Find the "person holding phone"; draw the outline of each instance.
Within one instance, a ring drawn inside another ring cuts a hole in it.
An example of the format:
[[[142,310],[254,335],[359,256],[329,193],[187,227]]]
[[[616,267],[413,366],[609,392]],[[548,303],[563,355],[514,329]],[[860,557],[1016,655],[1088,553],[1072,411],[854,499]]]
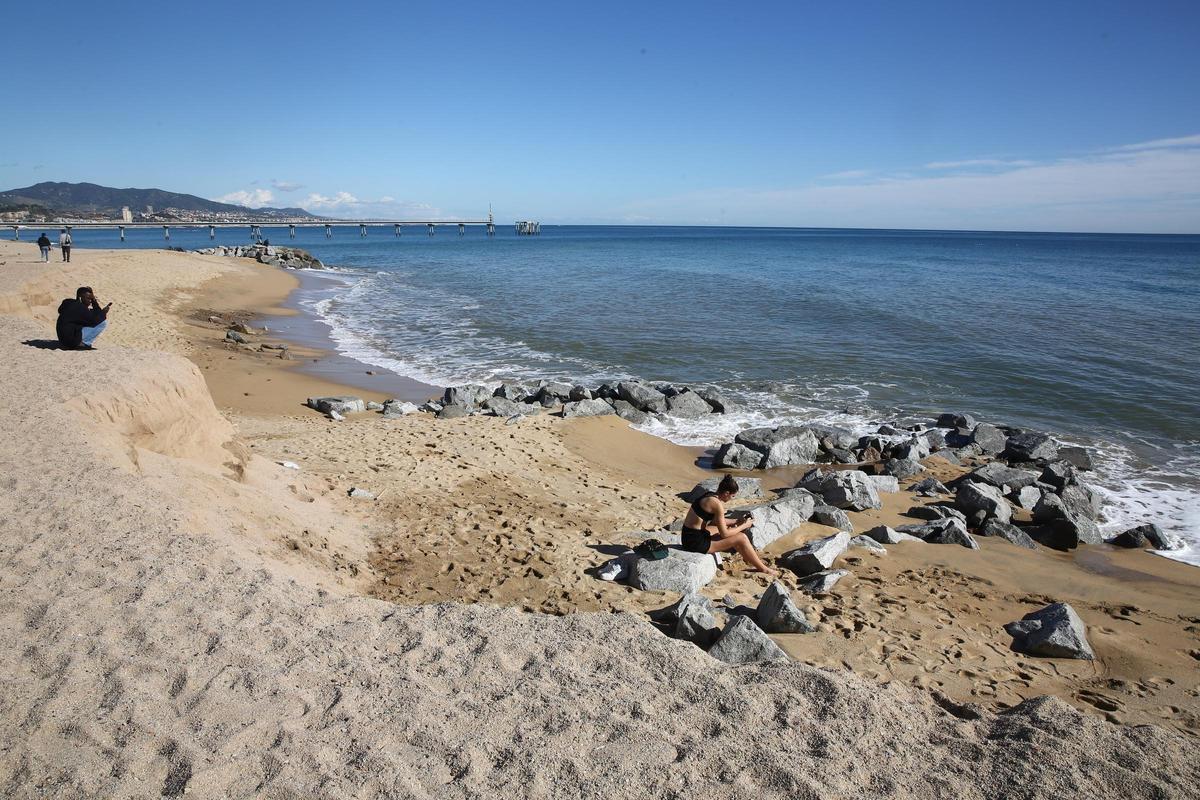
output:
[[[756,552],[747,532],[754,521],[748,516],[736,522],[726,514],[725,504],[735,496],[739,487],[734,476],[726,475],[719,484],[716,492],[708,492],[693,501],[683,522],[681,543],[684,550],[699,553],[713,553],[736,550],[753,570],[771,576],[778,576],[778,572],[767,567]]]
[[[63,300],[59,307],[56,328],[57,337],[62,348],[70,350],[92,350],[94,342],[107,326],[107,314],[113,303],[101,307],[91,287],[81,287],[77,290],[76,297]]]

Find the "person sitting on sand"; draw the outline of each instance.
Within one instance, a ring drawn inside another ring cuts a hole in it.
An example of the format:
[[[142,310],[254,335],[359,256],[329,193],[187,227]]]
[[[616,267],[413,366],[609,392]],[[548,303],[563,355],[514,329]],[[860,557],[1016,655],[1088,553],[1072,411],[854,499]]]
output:
[[[58,310],[59,315],[56,326],[57,337],[63,349],[73,350],[80,349],[90,350],[95,340],[104,330],[107,324],[106,317],[112,302],[102,308],[90,287],[80,287],[74,299],[69,298],[62,301]]]
[[[736,479],[727,474],[719,484],[716,492],[707,492],[693,501],[683,522],[681,542],[684,550],[699,553],[715,553],[724,551],[737,550],[754,571],[773,576],[779,573],[767,567],[757,553],[746,531],[752,524],[752,519],[747,518],[739,522],[726,517],[725,504],[735,496],[739,488]]]

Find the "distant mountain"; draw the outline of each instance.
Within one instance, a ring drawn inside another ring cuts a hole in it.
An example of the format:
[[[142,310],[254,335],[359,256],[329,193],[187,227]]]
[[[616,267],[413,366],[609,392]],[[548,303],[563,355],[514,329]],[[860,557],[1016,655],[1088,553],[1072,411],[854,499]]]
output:
[[[88,183],[44,182],[28,187],[0,192],[0,207],[39,206],[50,209],[57,214],[72,214],[118,218],[123,206],[138,214],[148,207],[153,207],[156,213],[167,209],[253,217],[315,217],[301,208],[252,208],[209,200],[196,196],[155,189],[115,188]]]

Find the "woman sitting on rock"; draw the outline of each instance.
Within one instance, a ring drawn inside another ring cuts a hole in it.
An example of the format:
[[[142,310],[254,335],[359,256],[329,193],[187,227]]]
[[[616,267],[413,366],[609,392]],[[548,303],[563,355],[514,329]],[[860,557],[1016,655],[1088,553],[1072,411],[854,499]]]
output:
[[[734,476],[726,475],[721,481],[715,493],[707,492],[693,501],[683,522],[681,543],[684,550],[697,553],[715,553],[724,551],[737,550],[753,570],[772,576],[778,575],[777,571],[768,568],[758,555],[746,531],[753,523],[750,517],[739,522],[727,517],[725,505],[735,496],[739,487]]]

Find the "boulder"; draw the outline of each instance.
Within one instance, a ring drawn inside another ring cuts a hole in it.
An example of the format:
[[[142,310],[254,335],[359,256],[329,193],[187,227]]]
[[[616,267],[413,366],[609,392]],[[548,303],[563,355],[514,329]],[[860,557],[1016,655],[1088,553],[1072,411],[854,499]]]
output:
[[[867,549],[880,554],[886,554],[886,549],[881,543],[870,537],[863,535],[851,537],[849,548],[860,548]]]
[[[1027,486],[1013,492],[1010,492],[1007,496],[1015,505],[1021,508],[1032,512],[1042,495],[1042,490],[1035,486]]]
[[[883,472],[888,475],[894,476],[898,479],[903,479],[917,474],[925,470],[925,467],[915,460],[909,459],[897,459],[893,458],[886,461],[883,467]]]
[[[228,330],[225,335],[225,339],[239,344],[248,344],[248,340],[239,332],[235,330]]]
[[[351,396],[327,396],[329,397],[307,398],[306,405],[311,408],[327,414],[331,412],[336,412],[340,414],[365,412],[366,406],[362,398]]]
[[[471,407],[456,404],[444,405],[441,410],[436,413],[437,419],[450,419],[466,417],[471,415],[472,411]]]
[[[617,392],[619,399],[626,401],[639,411],[661,413],[666,412],[666,398],[662,393],[647,384],[637,381],[624,381],[617,384]]]
[[[939,415],[935,423],[937,428],[949,428],[953,429],[962,428],[973,429],[976,425],[974,418],[969,415],[963,414],[951,413],[947,412]]]
[[[526,404],[516,401],[501,397],[494,396],[484,400],[482,407],[495,416],[508,418],[515,415],[522,415],[526,413],[529,408]]]
[[[831,568],[834,562],[849,546],[850,536],[843,531],[835,535],[810,542],[803,546],[786,553],[778,559],[778,563],[801,576],[805,576]]]
[[[1058,453],[1059,457],[1071,464],[1080,470],[1089,471],[1094,469],[1093,457],[1091,451],[1083,447],[1075,446],[1068,446],[1064,447],[1060,447]]]
[[[612,399],[611,401],[616,414],[623,419],[634,425],[643,424],[650,418],[647,414],[639,410],[628,402],[620,399]]]
[[[893,459],[917,461],[930,455],[930,449],[927,441],[922,437],[914,435],[907,441],[894,445],[890,449],[890,453]]]
[[[734,477],[739,489],[734,499],[741,500],[759,499],[764,496],[761,479],[746,477]],[[682,498],[688,502],[693,502],[707,492],[715,492],[723,477],[713,477],[697,484]]]
[[[799,490],[790,490],[776,498],[753,505],[739,508],[739,510],[749,512],[753,520],[752,526],[748,532],[752,544],[760,550],[779,538],[786,535],[809,519],[816,504],[816,500],[810,492]]]
[[[641,558],[634,561],[630,569],[629,584],[635,588],[650,591],[673,591],[682,594],[694,593],[713,579],[717,572],[717,563],[712,555],[688,552],[673,546],[666,558],[656,560]]]
[[[918,505],[910,508],[903,514],[906,516],[927,521],[931,521],[953,517],[957,517],[965,521],[965,516],[960,512],[955,509],[946,506],[936,505]]]
[[[722,445],[713,456],[713,467],[743,470],[750,470],[757,469],[764,459],[763,454],[746,446],[735,442]]]
[[[803,633],[811,633],[816,629],[808,622],[803,613],[792,601],[788,589],[778,581],[774,581],[764,593],[755,611],[755,620],[760,628],[768,633],[784,634]]]
[[[931,522],[926,527],[931,531],[921,538],[928,544],[956,544],[971,549],[979,549],[978,543],[967,531],[965,524],[960,520],[951,518]]]
[[[524,386],[516,384],[503,383],[493,391],[493,396],[517,402],[521,402],[530,396],[530,390]]]
[[[729,664],[744,664],[767,661],[787,661],[787,656],[753,620],[744,616],[731,616],[719,637],[708,652],[715,658]]]
[[[670,637],[691,642],[704,649],[708,648],[714,643],[720,632],[718,623],[711,601],[705,596],[695,593],[690,593],[684,595],[671,609],[672,620],[668,628]]]
[[[1013,491],[1032,485],[1038,480],[1038,473],[1027,470],[1011,468],[999,462],[994,461],[974,470],[966,476],[969,481],[986,484],[1000,489],[1004,492]]]
[[[1011,521],[1011,508],[1007,500],[997,487],[986,484],[965,482],[959,485],[955,495],[955,506],[969,518],[974,518],[977,513],[981,514],[983,519],[996,519],[1006,523]]]
[[[390,399],[383,403],[382,413],[385,418],[395,418],[418,412],[419,410],[418,406],[409,402],[401,402],[395,399]]]
[[[1058,461],[1046,465],[1040,475],[1040,481],[1053,487],[1056,492],[1060,493],[1069,485],[1077,484],[1078,480],[1076,469],[1073,465],[1065,461]]]
[[[934,452],[942,450],[947,447],[947,441],[944,433],[935,428],[923,432],[921,435],[925,440],[930,452]]]
[[[901,542],[910,541],[924,542],[924,540],[916,536],[895,530],[888,526],[881,525],[870,529],[862,535],[868,537],[881,544],[897,544]]]
[[[927,477],[909,487],[909,490],[921,496],[931,497],[941,494],[950,494],[948,488],[935,478],[931,477]]]
[[[712,413],[712,409],[706,401],[696,393],[689,390],[684,391],[667,398],[667,413],[674,416],[686,418],[698,418],[706,416]]]
[[[1095,656],[1086,637],[1086,626],[1070,605],[1063,603],[1053,603],[1039,610],[1026,615],[1019,621],[1006,624],[1004,629],[1013,637],[1012,650],[1032,655],[1060,658],[1094,660]]]
[[[806,474],[797,486],[803,488],[822,498],[826,504],[838,508],[858,511],[882,508],[882,503],[875,485],[863,472],[856,470],[846,470],[826,471],[815,469]]]
[[[382,412],[383,408],[383,404],[373,401],[368,401],[365,405],[366,410],[371,411]]]
[[[443,407],[440,402],[432,401],[427,401],[419,406],[419,410],[421,411],[435,414],[441,411]]]
[[[998,455],[1006,449],[1008,436],[996,426],[986,423],[978,423],[971,432],[969,442],[977,445],[983,453],[990,455]]]
[[[472,407],[478,406],[493,395],[493,391],[485,386],[477,384],[468,384],[459,386],[445,388],[441,402],[443,406],[455,405],[459,406]]]
[[[979,535],[1002,538],[1019,547],[1034,550],[1039,548],[1031,537],[1018,527],[992,518],[978,531]]]
[[[798,588],[805,593],[815,595],[829,593],[836,584],[843,578],[851,574],[848,570],[838,569],[834,570],[825,570],[806,576],[799,581]]]
[[[1026,529],[1027,533],[1038,542],[1050,548],[1066,551],[1076,548],[1081,544],[1099,544],[1103,542],[1103,538],[1096,523],[1089,519],[1066,515]]]
[[[537,401],[545,407],[553,407],[563,403],[569,401],[573,386],[566,383],[554,381],[547,381],[541,383],[534,395]]]
[[[616,414],[614,407],[602,399],[585,399],[578,401],[565,403],[562,408],[562,414],[563,418],[590,417]]]
[[[1053,461],[1057,458],[1058,447],[1051,437],[1045,434],[1033,432],[1024,432],[1009,436],[1003,454],[1011,462],[1034,462],[1043,463]]]
[[[815,435],[808,429],[795,426],[782,426],[778,428],[760,428],[744,430],[735,437],[735,443],[742,445],[763,455],[760,465],[761,468],[813,463],[817,456],[820,448]]]
[[[899,481],[897,477],[889,475],[867,475],[868,480],[873,484],[878,492],[891,493],[900,492]]]
[[[715,389],[707,388],[696,389],[696,392],[709,406],[713,413],[726,413],[732,409],[733,405],[726,397]]]
[[[955,465],[961,465],[962,460],[954,450],[944,449],[931,454],[930,458],[941,459],[947,463]]]
[[[853,532],[853,525],[845,511],[828,505],[816,505],[809,520],[822,525],[836,528],[842,531]]]
[[[1171,543],[1158,525],[1150,523],[1126,530],[1108,542],[1117,546],[1129,548],[1142,547],[1148,547],[1158,550],[1165,550],[1172,549]]]
[[[797,435],[805,429],[798,426],[781,426],[775,428],[765,427],[746,429],[737,434],[734,441],[761,453],[766,454],[774,443]]]
[[[1093,520],[1097,518],[1099,509],[1099,497],[1086,487],[1076,484],[1072,484],[1064,487],[1059,495],[1063,505],[1069,515]]]
[[[592,391],[587,387],[580,385],[574,385],[569,392],[569,400],[576,402],[584,400],[591,400],[595,397]]]

